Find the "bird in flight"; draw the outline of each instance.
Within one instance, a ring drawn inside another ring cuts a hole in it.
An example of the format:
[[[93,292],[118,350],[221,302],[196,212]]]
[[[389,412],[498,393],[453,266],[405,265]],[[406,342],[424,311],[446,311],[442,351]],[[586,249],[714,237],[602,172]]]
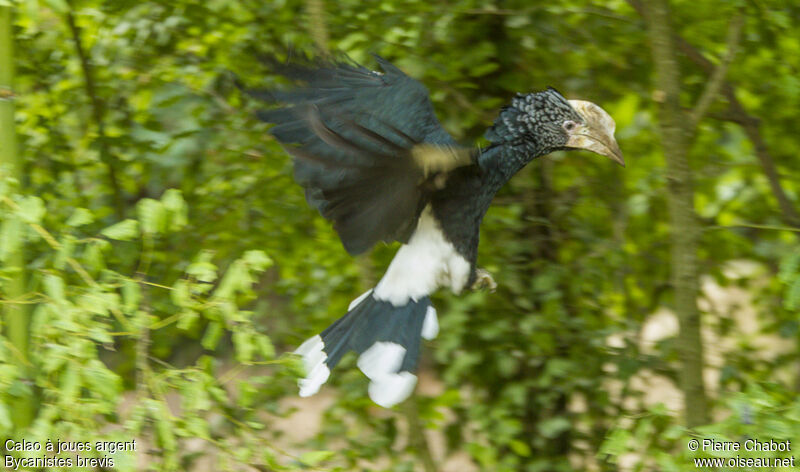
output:
[[[615,123],[608,113],[591,102],[566,99],[552,87],[541,92],[515,95],[484,135],[491,145],[482,149],[459,145],[443,128],[436,117],[426,88],[381,57],[375,57],[383,72],[373,71],[349,60],[311,59],[302,58],[285,63],[271,62],[276,72],[297,84],[292,89],[255,91],[253,95],[279,106],[258,112],[258,118],[275,125],[269,130],[293,159],[295,180],[304,187],[307,202],[332,223],[346,250],[352,255],[363,253],[379,241],[403,243],[378,284],[351,302],[347,313],[319,334],[305,341],[295,352],[302,356],[307,376],[299,381],[300,396],[314,395],[329,377],[331,369],[351,350],[359,354],[357,365],[370,380],[368,395],[377,404],[388,408],[406,399],[414,389],[422,339],[433,339],[438,333],[438,318],[429,296],[440,288],[448,288],[457,294],[468,288],[497,287],[488,272],[476,266],[480,223],[496,192],[516,173],[535,158],[557,150],[584,149],[603,155],[624,166],[623,156],[614,138]]]

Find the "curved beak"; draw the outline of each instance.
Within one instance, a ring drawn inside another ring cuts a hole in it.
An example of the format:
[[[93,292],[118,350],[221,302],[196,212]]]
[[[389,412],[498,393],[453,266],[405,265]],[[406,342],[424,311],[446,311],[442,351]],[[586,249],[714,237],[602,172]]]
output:
[[[570,131],[566,146],[570,148],[588,150],[607,157],[625,167],[623,155],[614,137],[615,123],[611,116],[596,104],[587,101],[577,100],[569,100],[570,104],[583,119],[584,123],[579,125]]]

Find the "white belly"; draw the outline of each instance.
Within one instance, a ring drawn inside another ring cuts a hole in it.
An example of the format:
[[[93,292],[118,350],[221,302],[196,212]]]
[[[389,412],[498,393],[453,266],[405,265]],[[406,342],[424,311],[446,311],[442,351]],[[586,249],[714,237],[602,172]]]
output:
[[[432,293],[440,287],[449,286],[454,293],[459,293],[465,286],[469,277],[470,263],[456,251],[454,246],[446,239],[437,221],[433,218],[431,209],[428,205],[421,214],[417,227],[409,242],[401,247],[392,261],[386,273],[374,290],[375,299],[391,302],[395,306],[405,305],[411,299],[417,300]]]

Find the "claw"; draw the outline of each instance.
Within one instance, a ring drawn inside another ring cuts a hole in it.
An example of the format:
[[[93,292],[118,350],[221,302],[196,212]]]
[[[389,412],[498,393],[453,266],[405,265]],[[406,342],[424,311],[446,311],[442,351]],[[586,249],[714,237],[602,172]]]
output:
[[[472,284],[471,289],[474,290],[488,289],[492,294],[497,289],[497,285],[488,271],[484,269],[478,268],[476,271],[476,278],[474,283]]]

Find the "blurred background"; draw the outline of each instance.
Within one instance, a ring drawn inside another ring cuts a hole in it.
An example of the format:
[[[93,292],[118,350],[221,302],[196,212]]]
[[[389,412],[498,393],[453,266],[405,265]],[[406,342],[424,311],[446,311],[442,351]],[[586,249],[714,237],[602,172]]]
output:
[[[33,440],[137,440],[137,452],[116,454],[113,470],[264,471],[569,471],[696,470],[692,459],[721,453],[688,451],[688,438],[790,440],[800,449],[800,217],[797,112],[800,107],[800,6],[775,0],[676,0],[554,1],[240,0],[184,1],[0,0],[0,276],[3,315],[0,342],[0,437]],[[257,58],[265,54],[285,58],[290,49],[318,54],[337,50],[373,69],[377,52],[426,85],[444,127],[463,143],[476,143],[511,96],[553,86],[569,98],[595,101],[614,116],[627,169],[585,152],[559,153],[534,161],[501,190],[484,220],[479,260],[500,285],[496,293],[437,294],[441,334],[425,345],[417,394],[391,411],[375,406],[366,395],[367,382],[349,355],[316,397],[299,399],[295,383],[301,368],[287,352],[343,314],[349,301],[377,282],[397,247],[385,245],[358,259],[349,258],[329,224],[306,205],[287,156],[253,117],[258,105],[234,87],[234,75],[250,87],[282,85]],[[791,456],[786,452],[741,453],[743,457]]]

